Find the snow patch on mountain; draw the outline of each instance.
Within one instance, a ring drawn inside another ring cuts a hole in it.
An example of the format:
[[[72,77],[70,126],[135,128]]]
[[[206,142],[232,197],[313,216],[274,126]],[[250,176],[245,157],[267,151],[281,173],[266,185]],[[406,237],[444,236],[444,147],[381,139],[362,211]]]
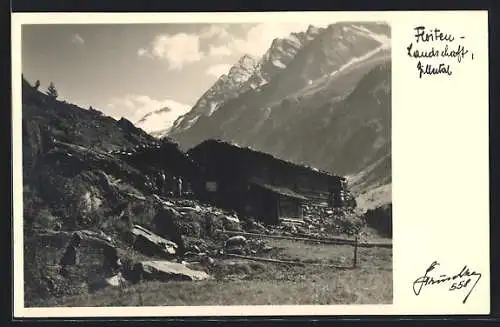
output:
[[[276,66],[280,68],[286,68],[286,65],[279,60],[278,59],[274,59],[273,61],[272,59],[272,63]]]
[[[376,33],[370,30],[365,27],[357,25],[353,25],[352,27],[368,36],[376,40],[381,43],[382,47],[385,49],[387,49],[391,47],[391,43],[390,39],[387,35],[381,34]]]
[[[387,49],[387,45],[386,44],[382,44],[382,45],[372,50],[361,56],[352,58],[338,69],[332,72],[329,76],[333,76],[346,69],[356,64],[357,63],[365,61],[369,59],[382,51]]]
[[[211,102],[210,105],[209,112],[208,110],[207,116],[210,116],[215,112],[219,105],[219,103],[215,102]],[[193,120],[192,118],[191,121]]]

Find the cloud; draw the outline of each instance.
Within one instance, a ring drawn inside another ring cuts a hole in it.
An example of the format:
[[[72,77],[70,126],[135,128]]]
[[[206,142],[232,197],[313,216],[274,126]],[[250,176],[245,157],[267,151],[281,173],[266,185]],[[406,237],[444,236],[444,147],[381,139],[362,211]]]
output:
[[[172,35],[167,34],[157,35],[148,48],[141,48],[136,53],[140,56],[154,58],[154,57],[167,60],[170,68],[178,70],[182,68],[184,64],[198,61],[202,59],[204,55],[200,50],[200,41],[198,36],[193,34],[180,33]]]
[[[120,98],[116,97],[111,99],[107,106],[108,108],[107,112],[114,118],[117,119],[124,117],[128,119],[140,127],[149,132],[166,129],[170,127],[177,118],[190,110],[192,106],[185,104],[183,104],[171,99],[161,99],[163,100],[154,99],[146,95],[129,94]],[[159,111],[142,122],[138,123],[145,115],[159,110],[166,107],[170,110]]]
[[[196,62],[206,58],[213,58],[230,56],[234,54],[239,55],[248,54],[256,57],[263,55],[270,46],[274,38],[287,37],[290,33],[304,31],[308,28],[308,23],[262,23],[258,24],[235,24],[235,27],[230,24],[213,24],[206,27],[195,33],[160,34],[156,36],[148,46],[137,50],[138,57],[156,58],[165,59],[168,63],[170,68],[179,70],[186,64]],[[236,33],[237,28],[241,31]]]
[[[152,57],[149,53],[145,48],[141,48],[137,50],[137,55],[141,57],[150,57],[150,58]]]
[[[227,24],[213,24],[203,29],[202,30],[200,34],[200,38],[205,39],[210,39],[215,38],[220,39],[224,39],[231,36],[228,30],[229,25]]]
[[[84,45],[85,42],[83,38],[78,34],[73,34],[71,38],[71,42],[79,45]]]
[[[229,47],[225,46],[210,46],[209,51],[209,56],[218,57],[226,56],[230,56],[233,52]]]
[[[272,23],[249,24],[238,24],[243,33],[233,34],[229,33],[229,24],[215,24],[202,30],[200,37],[201,39],[210,38],[211,43],[209,47],[208,56],[228,56],[235,53],[240,55],[247,54],[259,57],[265,53],[275,38],[281,38],[289,36],[293,32],[297,32],[306,31],[308,27],[309,23],[296,23],[292,22],[280,23]]]
[[[224,74],[228,73],[232,65],[228,64],[217,64],[209,67],[205,72],[206,74],[216,76],[214,77],[219,77]]]
[[[306,31],[309,24],[305,23],[261,23],[250,28],[247,32],[245,37],[241,38],[235,38],[232,43],[232,47],[236,50],[242,53],[257,56],[262,56],[270,46],[272,42],[275,38],[282,38],[287,36],[294,32]]]

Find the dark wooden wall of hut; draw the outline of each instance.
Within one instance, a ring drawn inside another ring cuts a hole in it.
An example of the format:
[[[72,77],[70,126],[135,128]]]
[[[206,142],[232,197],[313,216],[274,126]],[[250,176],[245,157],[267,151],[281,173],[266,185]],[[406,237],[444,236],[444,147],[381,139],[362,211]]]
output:
[[[341,191],[341,177],[326,175],[307,167],[300,166],[285,162],[266,154],[214,141],[203,143],[189,152],[189,156],[196,162],[205,168],[207,179],[218,180],[224,185],[236,185],[254,179],[276,186],[289,188],[313,200],[331,202]]]

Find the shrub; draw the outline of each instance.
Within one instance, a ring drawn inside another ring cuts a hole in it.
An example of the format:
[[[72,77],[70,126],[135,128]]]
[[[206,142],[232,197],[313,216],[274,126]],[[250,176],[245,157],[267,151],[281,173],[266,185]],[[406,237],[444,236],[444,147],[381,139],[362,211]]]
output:
[[[346,234],[352,236],[359,234],[359,233],[366,223],[360,217],[353,212],[343,211],[345,210],[340,210],[329,219],[325,222],[324,226],[326,231],[333,234]]]

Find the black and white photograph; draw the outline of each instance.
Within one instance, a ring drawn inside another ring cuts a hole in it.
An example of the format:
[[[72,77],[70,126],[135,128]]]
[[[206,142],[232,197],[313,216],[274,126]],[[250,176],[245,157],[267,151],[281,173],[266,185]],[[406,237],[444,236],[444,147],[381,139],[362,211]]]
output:
[[[24,306],[28,308],[274,305],[393,304],[391,119],[391,25],[384,21],[274,21],[262,22],[192,22],[85,24],[23,24],[21,31],[22,93],[22,208]]]

